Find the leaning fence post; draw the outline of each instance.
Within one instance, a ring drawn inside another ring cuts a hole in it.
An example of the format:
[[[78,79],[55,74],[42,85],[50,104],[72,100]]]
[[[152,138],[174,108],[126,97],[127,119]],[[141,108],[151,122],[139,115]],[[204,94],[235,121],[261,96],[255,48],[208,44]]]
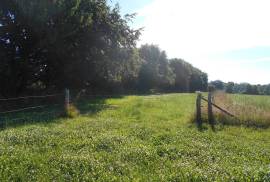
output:
[[[70,102],[70,93],[69,89],[65,89],[65,109],[67,110],[69,108]]]
[[[203,126],[202,125],[201,109],[201,100],[202,96],[201,92],[197,92],[196,108],[196,121],[199,127]]]
[[[209,124],[213,126],[214,124],[214,119],[212,105],[212,95],[211,91],[209,91],[208,96],[208,118]]]

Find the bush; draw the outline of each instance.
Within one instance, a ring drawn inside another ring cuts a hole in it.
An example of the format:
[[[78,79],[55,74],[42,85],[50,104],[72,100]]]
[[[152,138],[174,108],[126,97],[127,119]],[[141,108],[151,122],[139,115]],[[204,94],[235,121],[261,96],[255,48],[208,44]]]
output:
[[[80,113],[79,110],[76,108],[77,107],[72,104],[71,104],[66,108],[65,113],[66,117],[73,118],[77,117],[77,115],[78,117]]]

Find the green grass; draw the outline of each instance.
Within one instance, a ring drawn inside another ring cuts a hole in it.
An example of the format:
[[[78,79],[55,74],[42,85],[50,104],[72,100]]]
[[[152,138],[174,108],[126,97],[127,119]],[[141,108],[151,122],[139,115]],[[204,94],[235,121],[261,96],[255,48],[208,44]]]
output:
[[[78,106],[82,114],[79,118],[67,119],[58,119],[48,123],[44,122],[34,123],[8,128],[0,132],[0,181],[259,181],[270,181],[270,130],[231,126],[221,126],[214,132],[205,125],[203,131],[198,131],[195,125],[190,122],[195,106],[195,94],[169,94],[168,95],[138,96],[128,96],[121,98],[95,99],[81,102]]]

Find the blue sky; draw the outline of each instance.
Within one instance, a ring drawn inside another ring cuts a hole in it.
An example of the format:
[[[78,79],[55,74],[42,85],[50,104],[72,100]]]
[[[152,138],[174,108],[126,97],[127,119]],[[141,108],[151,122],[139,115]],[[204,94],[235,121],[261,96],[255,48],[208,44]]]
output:
[[[139,10],[148,5],[152,2],[154,1],[152,0],[108,0],[112,5],[116,5],[114,4],[119,3],[121,11],[122,16],[123,15],[127,14],[138,13]],[[144,26],[144,22],[145,18],[141,16],[137,16],[132,25],[132,26],[136,28],[140,28]]]
[[[270,25],[269,21],[270,13],[269,9],[270,5],[270,1],[266,0],[203,0],[112,0],[112,4],[119,3],[121,8],[121,12],[123,15],[127,13],[138,13],[137,17],[132,26],[136,28],[139,27],[145,27],[140,40],[138,44],[151,43],[156,44],[166,51],[169,58],[177,57],[182,58],[208,73],[210,80],[220,79],[224,81],[247,82],[255,84],[263,84],[270,83]]]
[[[121,12],[122,14],[133,13],[137,11],[147,5],[154,0],[111,0],[111,3],[114,4],[119,3],[121,8]]]

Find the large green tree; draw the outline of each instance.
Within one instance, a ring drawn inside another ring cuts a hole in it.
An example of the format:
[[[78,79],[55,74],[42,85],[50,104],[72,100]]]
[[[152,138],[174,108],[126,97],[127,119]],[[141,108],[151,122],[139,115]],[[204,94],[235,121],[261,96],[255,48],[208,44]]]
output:
[[[174,90],[178,92],[189,92],[190,86],[191,68],[191,67],[188,63],[181,59],[171,59],[170,61],[170,65],[176,77],[175,80]]]
[[[0,4],[0,84],[0,97],[16,96],[31,91],[59,91],[66,87],[76,89],[85,88],[93,92],[119,92],[140,90],[147,91],[153,89],[159,91],[186,91],[205,90],[207,86],[207,75],[183,60],[177,59],[169,60],[165,51],[160,50],[158,46],[152,45],[144,45],[136,49],[136,44],[142,29],[134,29],[129,26],[129,22],[133,19],[135,15],[120,16],[119,6],[110,7],[106,0],[46,0],[42,1],[32,0],[2,0]]]
[[[16,95],[34,85],[41,85],[46,88],[61,89],[65,87],[76,88],[88,87],[102,89],[111,89],[115,83],[128,82],[133,80],[138,74],[138,68],[140,61],[138,54],[134,49],[141,30],[135,30],[129,27],[128,23],[134,16],[128,15],[121,17],[118,5],[113,8],[108,6],[106,0],[54,0],[50,1],[22,0],[4,0],[1,4],[0,9],[1,17],[0,21],[1,27],[0,37],[1,43],[1,58],[5,57],[5,60],[0,69],[2,75],[6,75],[4,79],[11,78],[17,83],[12,84],[14,88],[0,91],[3,94],[10,90],[16,90]]]
[[[193,92],[198,90],[199,91],[205,91],[207,90],[208,82],[208,78],[207,74],[198,69],[194,67],[190,64],[181,59],[171,59],[170,61],[170,65],[172,69],[176,76],[174,90],[180,92]]]
[[[142,45],[139,51],[140,52],[140,56],[143,61],[143,63],[142,67],[140,71],[139,80],[139,88],[142,90],[156,89],[159,90],[168,90],[170,87],[174,82],[174,75],[169,65],[169,63],[165,51],[160,50],[159,46],[144,44],[146,45]]]

